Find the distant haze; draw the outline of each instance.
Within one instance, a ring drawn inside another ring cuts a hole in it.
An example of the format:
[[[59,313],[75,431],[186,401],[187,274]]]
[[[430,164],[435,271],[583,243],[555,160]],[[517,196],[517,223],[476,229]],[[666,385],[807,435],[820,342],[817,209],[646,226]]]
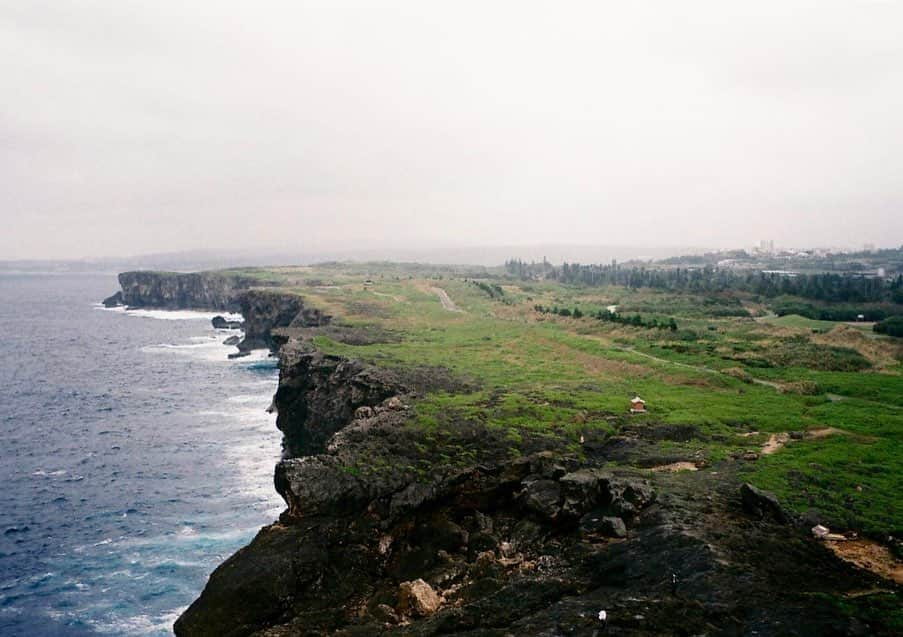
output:
[[[767,238],[785,246],[891,246],[903,241],[903,3],[891,0],[720,2],[310,2],[0,0],[0,259],[45,259],[237,248],[304,254],[357,251],[368,254],[547,244],[743,247]]]

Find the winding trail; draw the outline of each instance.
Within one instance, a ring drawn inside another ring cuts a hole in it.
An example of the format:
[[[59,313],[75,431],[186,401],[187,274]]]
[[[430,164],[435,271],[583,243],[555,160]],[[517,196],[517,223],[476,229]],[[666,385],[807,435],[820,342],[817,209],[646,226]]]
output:
[[[450,312],[462,312],[464,311],[455,304],[444,289],[437,287],[431,287],[431,291],[437,295],[444,309]]]

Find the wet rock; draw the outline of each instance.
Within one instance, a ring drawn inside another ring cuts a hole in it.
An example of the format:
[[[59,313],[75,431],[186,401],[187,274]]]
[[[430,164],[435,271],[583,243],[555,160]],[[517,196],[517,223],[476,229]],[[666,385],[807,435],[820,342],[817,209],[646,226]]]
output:
[[[398,591],[398,602],[397,611],[401,616],[414,617],[425,617],[433,614],[440,608],[441,600],[431,586],[421,579],[400,583]]]
[[[228,320],[224,317],[220,315],[214,316],[211,322],[213,328],[218,329],[241,329],[242,325],[241,321],[234,321]]]
[[[251,352],[247,351],[241,351],[237,352],[227,354],[228,359],[236,359],[250,356]]]
[[[234,335],[227,338],[223,341],[223,344],[229,346],[237,346],[241,341],[241,337]]]
[[[761,519],[769,518],[781,524],[785,524],[789,521],[789,517],[774,494],[757,488],[749,483],[744,483],[740,489],[740,494],[743,507],[746,512],[755,517]]]

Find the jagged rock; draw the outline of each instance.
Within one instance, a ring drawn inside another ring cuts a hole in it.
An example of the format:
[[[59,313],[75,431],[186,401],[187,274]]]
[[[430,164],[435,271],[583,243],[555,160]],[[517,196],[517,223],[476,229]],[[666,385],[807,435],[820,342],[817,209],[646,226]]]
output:
[[[431,586],[421,579],[413,581],[404,582],[399,585],[398,594],[399,599],[397,609],[398,613],[403,616],[416,617],[425,617],[433,614],[440,608],[441,600]]]
[[[240,294],[237,298],[241,313],[245,318],[244,327],[246,335],[239,348],[250,350],[255,349],[273,349],[275,345],[273,330],[286,327],[309,327],[329,324],[332,317],[317,309],[305,306],[303,297],[293,293],[264,290],[251,290]]]
[[[554,519],[558,514],[560,510],[561,490],[559,483],[553,480],[544,479],[528,481],[525,486],[523,498],[525,507],[543,517],[550,519]]]
[[[581,518],[579,528],[582,536],[604,535],[610,537],[622,538],[627,536],[627,531],[625,523],[620,517],[606,516],[601,512],[592,512],[585,515]]]
[[[633,516],[653,502],[655,498],[655,492],[648,480],[625,477],[611,478],[607,485],[611,508],[621,516]]]
[[[573,517],[578,517],[585,511],[594,507],[604,499],[608,499],[608,485],[611,475],[598,469],[582,469],[562,476],[560,482],[564,497],[563,512]]]
[[[285,455],[292,457],[324,452],[330,438],[337,432],[351,423],[358,408],[379,406],[386,398],[405,392],[406,388],[396,374],[363,363],[287,345],[282,349],[280,359],[280,383],[275,396],[275,401],[279,414],[276,425],[284,434]],[[251,325],[255,322],[248,319],[247,324]]]
[[[744,510],[755,517],[762,519],[767,517],[782,524],[788,523],[789,518],[775,495],[769,492],[759,489],[748,483],[744,483],[740,488],[740,492],[742,503]]]
[[[274,480],[277,492],[281,495],[288,505],[288,516],[294,518],[324,514],[340,515],[358,510],[366,503],[369,494],[363,483],[335,458],[330,456],[313,456],[309,457],[283,460],[277,464]]]
[[[366,405],[356,409],[354,413],[354,419],[363,419],[372,418],[374,415],[374,411],[372,407]]]
[[[211,322],[213,328],[218,329],[241,329],[242,325],[241,321],[232,321],[228,320],[220,315],[214,316]]]
[[[387,623],[394,624],[398,624],[401,620],[395,610],[390,606],[386,604],[379,604],[371,611],[371,615],[378,620]]]
[[[495,550],[500,544],[498,537],[491,533],[484,531],[474,533],[470,534],[468,542],[468,549],[470,557],[474,557],[483,552]]]
[[[102,303],[105,307],[109,308],[121,306],[125,304],[123,298],[121,290],[117,292],[110,296],[104,299]]]

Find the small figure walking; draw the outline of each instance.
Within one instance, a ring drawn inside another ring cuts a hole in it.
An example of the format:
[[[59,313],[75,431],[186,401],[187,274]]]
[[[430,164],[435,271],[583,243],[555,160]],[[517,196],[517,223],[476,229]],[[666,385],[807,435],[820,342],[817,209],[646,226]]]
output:
[[[602,625],[602,631],[605,632],[607,631],[607,610],[600,610],[598,614],[598,619]]]
[[[676,573],[671,573],[671,594],[675,596],[677,595],[677,591],[679,580]]]

